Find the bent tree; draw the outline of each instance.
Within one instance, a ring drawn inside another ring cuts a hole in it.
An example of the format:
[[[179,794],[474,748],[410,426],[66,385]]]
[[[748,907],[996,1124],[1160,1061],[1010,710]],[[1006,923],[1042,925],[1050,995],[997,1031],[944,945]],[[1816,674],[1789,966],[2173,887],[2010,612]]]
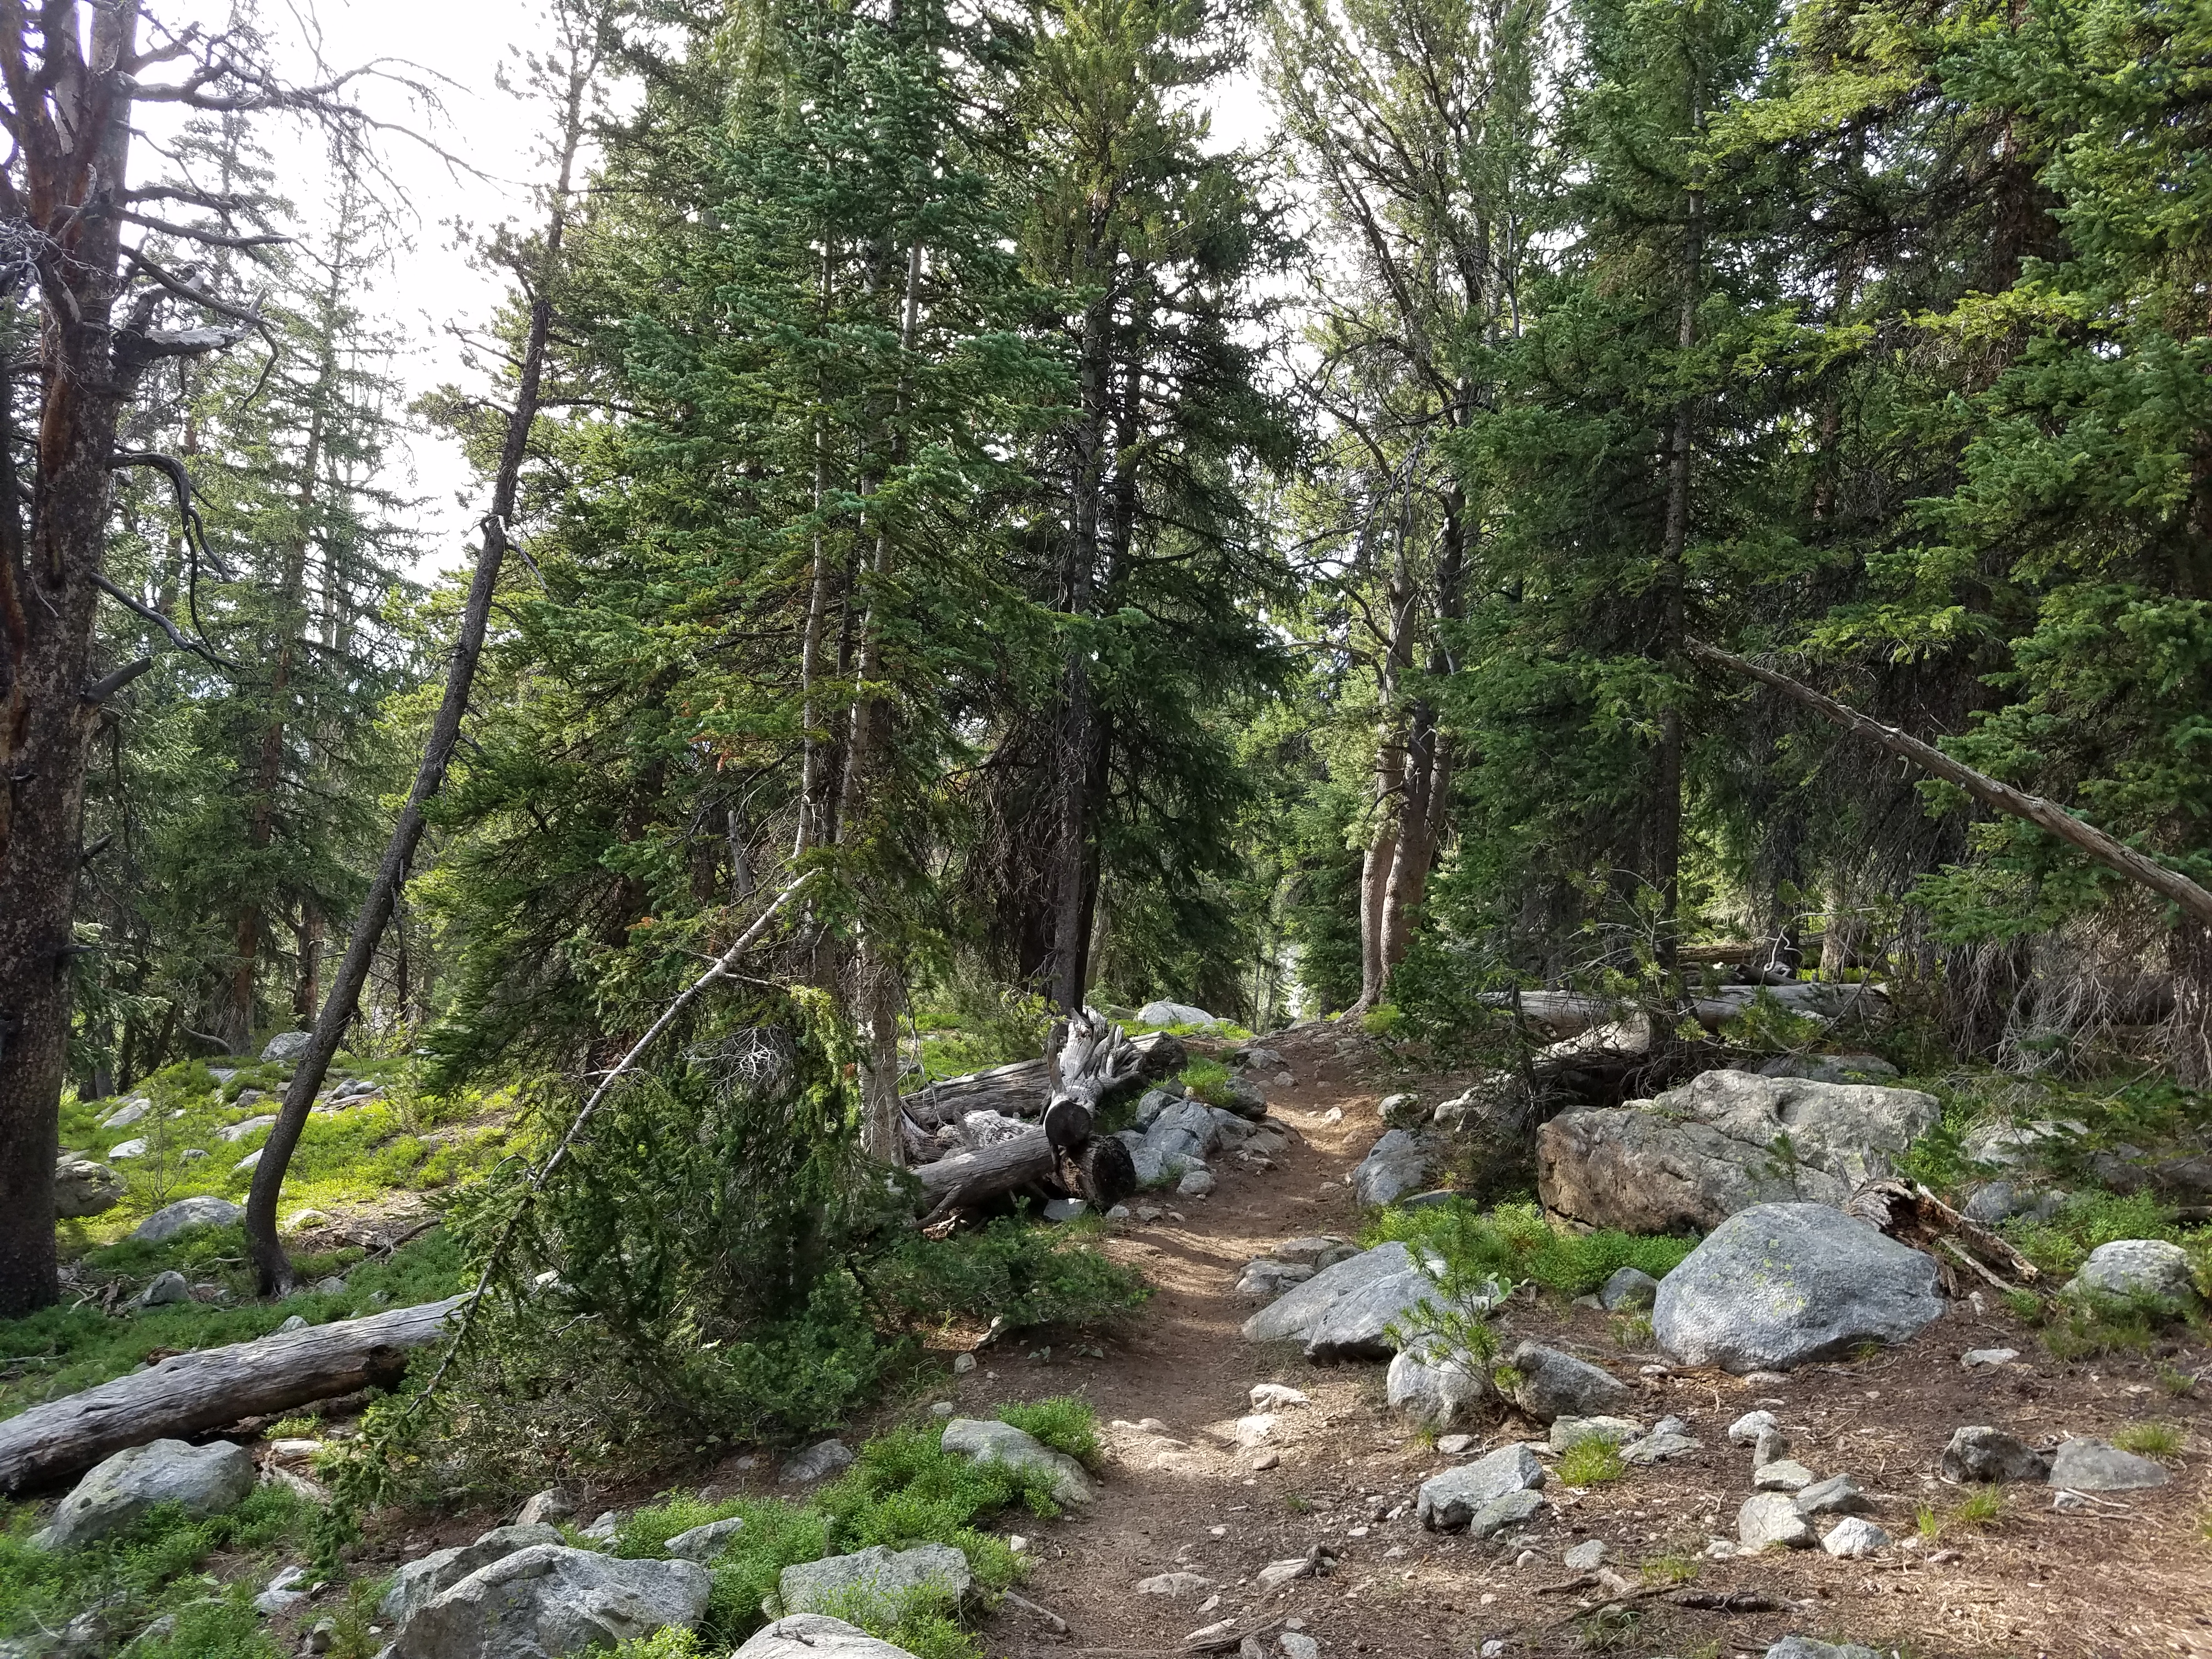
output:
[[[191,532],[190,485],[181,465],[166,457],[118,450],[118,421],[151,363],[225,349],[258,331],[253,309],[204,285],[198,270],[217,249],[249,253],[269,239],[239,234],[234,224],[257,204],[182,179],[133,186],[128,164],[139,105],[167,104],[218,112],[289,111],[352,131],[366,118],[343,95],[352,76],[305,88],[276,78],[263,38],[249,26],[170,27],[147,15],[143,0],[52,1],[35,9],[0,0],[0,124],[10,152],[0,171],[0,252],[15,338],[35,337],[35,351],[11,351],[0,402],[0,1316],[17,1316],[52,1302],[58,1293],[52,1180],[70,1021],[69,963],[78,950],[72,927],[88,746],[108,702],[141,668],[92,662],[94,610],[104,599],[137,611],[184,649],[195,644],[185,628],[108,581],[104,571],[113,471],[140,465],[169,474]]]

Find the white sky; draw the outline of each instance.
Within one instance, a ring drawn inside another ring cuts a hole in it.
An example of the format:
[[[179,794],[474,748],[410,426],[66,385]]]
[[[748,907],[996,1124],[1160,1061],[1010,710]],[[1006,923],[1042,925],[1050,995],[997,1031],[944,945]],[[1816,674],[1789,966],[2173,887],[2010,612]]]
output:
[[[422,129],[441,148],[467,161],[475,174],[452,167],[425,147],[393,136],[384,145],[384,160],[411,204],[410,245],[380,277],[365,308],[405,339],[397,373],[411,395],[447,382],[468,383],[450,326],[481,327],[501,301],[502,284],[470,266],[466,248],[502,222],[535,219],[527,188],[546,171],[532,152],[545,123],[544,108],[498,89],[494,77],[503,64],[519,71],[518,52],[539,50],[550,35],[539,0],[263,0],[263,27],[278,44],[290,75],[303,81],[314,75],[306,17],[319,28],[324,62],[344,69],[380,58],[407,59],[441,78],[442,119]],[[422,497],[422,579],[464,562],[481,505],[457,446],[439,434],[416,431],[409,441],[407,492]],[[325,177],[322,143],[317,133],[270,125],[259,134],[303,220],[319,216],[312,180]],[[1224,147],[1262,143],[1270,119],[1254,82],[1242,77],[1221,88],[1214,106],[1214,140]],[[389,118],[423,125],[395,91],[377,91],[365,100]],[[186,0],[161,16],[204,15],[219,24],[228,0]],[[149,156],[138,165],[143,176],[155,165]]]

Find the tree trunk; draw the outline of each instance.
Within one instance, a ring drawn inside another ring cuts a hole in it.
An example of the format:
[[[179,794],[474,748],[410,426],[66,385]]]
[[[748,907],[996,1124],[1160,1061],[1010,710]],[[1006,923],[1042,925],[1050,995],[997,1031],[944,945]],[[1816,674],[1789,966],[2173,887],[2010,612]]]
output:
[[[457,1297],[224,1346],[181,1353],[93,1389],[32,1407],[0,1425],[0,1490],[12,1494],[67,1479],[122,1449],[164,1437],[190,1437],[240,1420],[378,1386],[390,1388],[402,1379],[410,1352],[435,1340],[465,1297]]]
[[[1662,714],[1652,785],[1650,869],[1660,904],[1655,956],[1662,972],[1674,973],[1677,958],[1685,732],[1679,696],[1670,695]],[[1686,636],[1686,551],[1690,526],[1695,399],[1686,394],[1677,402],[1671,432],[1659,577],[1659,627],[1652,653],[1660,672],[1672,672],[1680,660]],[[1679,307],[1676,350],[1685,358],[1697,343],[1697,311],[1701,289],[1704,228],[1704,191],[1690,186]],[[1700,95],[1693,91],[1691,107],[1693,127],[1699,120]]]
[[[466,711],[516,506],[520,471],[538,406],[552,313],[552,296],[569,208],[573,168],[584,132],[585,98],[598,63],[580,45],[571,45],[560,163],[534,288],[514,407],[509,412],[490,505],[441,703],[413,784],[353,928],[351,938],[256,1166],[247,1204],[245,1231],[263,1294],[289,1294],[295,1274],[276,1233],[276,1213],[283,1182],[316,1094],[357,1007],[384,929],[394,912],[426,826],[424,806],[439,792]]]
[[[1043,1183],[1090,1200],[1102,1210],[1111,1207],[1135,1188],[1133,1164],[1125,1145],[1114,1136],[1089,1140],[1064,1158],[1041,1128],[972,1152],[963,1152],[918,1168],[914,1172],[933,1212],[973,1207],[1025,1187]]]
[[[992,1110],[1009,1117],[1033,1117],[1042,1115],[1052,1095],[1051,1066],[1046,1060],[1038,1058],[935,1082],[902,1097],[904,1112],[925,1127],[934,1128],[957,1121],[972,1111]],[[1180,1072],[1188,1061],[1187,1051],[1180,1040],[1169,1033],[1154,1031],[1132,1039],[1128,1046],[1139,1057],[1135,1079],[1158,1080]]]

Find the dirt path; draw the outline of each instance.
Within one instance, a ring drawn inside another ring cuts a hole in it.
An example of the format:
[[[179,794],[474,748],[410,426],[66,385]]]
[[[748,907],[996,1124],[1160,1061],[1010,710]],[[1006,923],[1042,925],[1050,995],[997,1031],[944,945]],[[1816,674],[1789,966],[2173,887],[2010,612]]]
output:
[[[1272,1114],[1297,1132],[1272,1170],[1246,1173],[1224,1158],[1211,1198],[1152,1200],[1184,1218],[1134,1228],[1107,1246],[1158,1287],[1134,1331],[1101,1358],[999,1350],[952,1392],[963,1412],[1012,1399],[1076,1393],[1112,1425],[1104,1489],[1088,1511],[1057,1522],[1019,1524],[1038,1563],[1023,1593],[1067,1620],[1065,1637],[1012,1607],[994,1620],[985,1638],[991,1654],[1133,1656],[1182,1652],[1190,1633],[1233,1618],[1232,1633],[1256,1632],[1272,1659],[1288,1620],[1329,1655],[1758,1654],[1785,1633],[1859,1640],[1914,1655],[2212,1656],[2212,1552],[2197,1528],[2211,1498],[2212,1425],[2203,1401],[2166,1395],[2154,1357],[2061,1366],[2008,1314],[1959,1309],[1911,1345],[1863,1364],[1813,1368],[1754,1392],[1717,1372],[1638,1375],[1658,1354],[1621,1351],[1603,1314],[1548,1305],[1511,1313],[1510,1330],[1580,1351],[1645,1390],[1638,1416],[1684,1415],[1703,1452],[1587,1492],[1549,1486],[1550,1515],[1504,1547],[1425,1532],[1413,1516],[1415,1488],[1452,1462],[1389,1418],[1381,1365],[1313,1367],[1291,1347],[1248,1345],[1238,1328],[1258,1304],[1233,1291],[1243,1263],[1294,1236],[1355,1233],[1359,1221],[1344,1178],[1378,1133],[1375,1086],[1325,1027],[1269,1040],[1290,1060],[1297,1086],[1270,1090]],[[1963,1494],[1936,1480],[1942,1444],[1960,1423],[1996,1422],[2026,1435],[2106,1434],[2148,1414],[2182,1425],[2190,1439],[2174,1484],[2088,1513],[2054,1514],[2042,1489],[2010,1490],[1994,1526],[1949,1520]],[[1875,1521],[1905,1540],[1923,1504],[1942,1522],[1938,1539],[1863,1561],[1835,1561],[1816,1550],[1721,1562],[1701,1559],[1709,1539],[1733,1534],[1735,1509],[1748,1494],[1748,1455],[1726,1443],[1725,1424],[1763,1401],[1778,1411],[1819,1474],[1851,1472],[1877,1498]],[[1563,1551],[1590,1538],[1607,1543],[1616,1571],[1644,1595],[1612,1629],[1592,1625],[1589,1612],[1620,1592],[1567,1589]],[[1233,1431],[1255,1382],[1298,1387],[1311,1404],[1285,1411],[1265,1448],[1238,1447]],[[1304,1555],[1317,1543],[1336,1553],[1335,1570],[1262,1595],[1251,1581],[1267,1562]],[[2025,1359],[2002,1382],[1960,1371],[1963,1348],[2014,1346]],[[1175,1595],[1137,1593],[1137,1582],[1176,1571],[1206,1580]],[[2198,1348],[2164,1355],[2166,1375],[2193,1365],[2212,1379],[2212,1354]],[[1542,1429],[1510,1421],[1480,1434],[1474,1453]],[[1682,1606],[1683,1596],[1737,1597],[1733,1609]]]

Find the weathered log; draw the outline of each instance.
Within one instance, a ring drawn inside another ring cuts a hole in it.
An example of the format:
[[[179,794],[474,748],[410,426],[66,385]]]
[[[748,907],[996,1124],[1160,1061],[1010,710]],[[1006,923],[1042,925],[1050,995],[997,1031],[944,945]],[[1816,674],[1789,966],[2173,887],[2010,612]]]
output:
[[[1925,1187],[1902,1180],[1884,1178],[1862,1185],[1845,1202],[1844,1211],[1898,1241],[1936,1258],[1946,1291],[1954,1296],[1960,1294],[1963,1283],[1957,1270],[1962,1266],[2001,1291],[2034,1284],[2039,1271],[2008,1241],[1949,1206]]]
[[[913,1170],[933,1217],[957,1208],[973,1208],[1024,1187],[1038,1184],[1068,1195],[1083,1197],[1100,1209],[1109,1208],[1135,1188],[1134,1166],[1125,1145],[1115,1136],[1092,1139],[1066,1157],[1039,1130],[975,1150],[959,1153]]]
[[[1788,1012],[1831,1023],[1850,1015],[1880,1021],[1891,1011],[1887,993],[1874,985],[1827,981],[1793,981],[1771,986],[1729,986],[1692,998],[1688,1009],[1705,1029],[1717,1030],[1728,1021],[1741,1017],[1762,992],[1771,994]],[[1519,1013],[1528,1021],[1564,1039],[1603,1025],[1632,1020],[1649,1010],[1634,1000],[1614,1000],[1572,992],[1536,989],[1519,992]],[[1501,1010],[1513,1006],[1513,993],[1483,993],[1477,1000]]]
[[[970,1111],[990,1109],[1012,1117],[1039,1118],[1052,1096],[1053,1083],[1048,1061],[1038,1058],[935,1082],[902,1097],[907,1114],[924,1129],[931,1130],[957,1121]],[[1117,1079],[1117,1086],[1174,1075],[1188,1062],[1182,1042],[1171,1034],[1158,1031],[1127,1040],[1127,1048],[1139,1057],[1133,1074]]]
[[[410,1351],[433,1341],[465,1297],[457,1297],[224,1346],[176,1354],[148,1369],[31,1408],[0,1423],[0,1490],[10,1494],[75,1475],[119,1450],[158,1438],[187,1437],[240,1420],[400,1381]]]

